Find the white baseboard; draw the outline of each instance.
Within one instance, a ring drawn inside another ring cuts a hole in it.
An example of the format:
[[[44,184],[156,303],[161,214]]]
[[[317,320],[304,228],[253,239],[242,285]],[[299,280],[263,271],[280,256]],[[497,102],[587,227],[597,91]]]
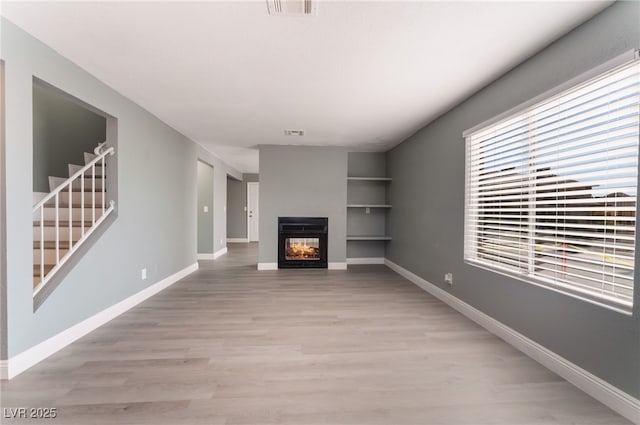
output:
[[[586,393],[636,424],[640,424],[640,401],[548,349],[489,316],[440,288],[389,260],[385,259],[385,265],[461,313],[522,352],[565,379]]]
[[[227,238],[227,242],[230,243],[247,243],[249,242],[247,238]]]
[[[8,360],[0,360],[0,380],[7,380],[9,379],[8,368]]]
[[[214,260],[226,254],[228,250],[227,247],[224,247],[213,254],[213,258]]]
[[[381,264],[385,264],[385,258],[383,257],[365,257],[361,258],[347,258],[347,261],[346,261],[348,265],[364,265]]]
[[[347,270],[347,262],[329,262],[328,265],[328,269],[331,270]]]
[[[218,258],[227,253],[228,249],[225,247],[214,253],[207,253],[203,254],[199,253],[197,255],[197,260],[214,260]]]
[[[195,263],[183,269],[96,314],[13,357],[8,360],[8,379],[12,378],[31,367],[80,338],[115,318],[164,289],[197,270],[199,265]]]

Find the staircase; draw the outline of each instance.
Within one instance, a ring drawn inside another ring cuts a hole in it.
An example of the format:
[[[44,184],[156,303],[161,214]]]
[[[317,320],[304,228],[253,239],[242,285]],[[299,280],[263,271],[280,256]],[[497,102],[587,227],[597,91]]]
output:
[[[115,204],[113,200],[107,201],[107,188],[106,163],[108,157],[114,155],[115,151],[113,147],[106,147],[104,142],[95,149],[93,154],[84,153],[85,165],[69,165],[69,178],[49,177],[50,192],[33,207],[33,282],[34,296],[38,294],[56,273],[69,259],[73,254],[114,209]]]

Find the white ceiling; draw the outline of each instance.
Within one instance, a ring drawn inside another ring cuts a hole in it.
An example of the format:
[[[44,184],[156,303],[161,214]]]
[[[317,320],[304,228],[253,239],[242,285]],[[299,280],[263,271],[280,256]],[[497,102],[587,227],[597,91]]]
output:
[[[402,2],[320,1],[316,17],[269,16],[265,0],[236,2],[111,2],[88,3],[68,2],[2,2],[2,15],[243,172],[258,172],[258,144],[338,145],[360,150],[383,151],[391,148],[442,113],[535,52],[606,7],[611,1],[487,2]],[[304,129],[304,137],[284,136],[284,129]]]

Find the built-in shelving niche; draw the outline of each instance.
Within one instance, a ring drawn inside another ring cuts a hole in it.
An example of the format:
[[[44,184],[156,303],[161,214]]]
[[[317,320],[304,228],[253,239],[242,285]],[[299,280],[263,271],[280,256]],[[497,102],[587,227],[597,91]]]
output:
[[[386,233],[386,223],[388,211],[393,207],[387,201],[387,188],[392,179],[386,176],[386,157],[384,153],[369,153],[353,152],[349,154],[347,188],[347,259],[356,259],[360,263],[366,263],[369,258],[373,264],[384,258],[385,242],[391,240],[391,236]]]

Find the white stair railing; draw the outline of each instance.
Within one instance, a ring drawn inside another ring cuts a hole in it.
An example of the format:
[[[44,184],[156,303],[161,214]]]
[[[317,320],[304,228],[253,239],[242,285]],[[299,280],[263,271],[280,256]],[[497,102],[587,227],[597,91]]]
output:
[[[39,261],[39,280],[34,289],[34,296],[38,294],[54,275],[115,208],[115,201],[111,200],[107,208],[106,201],[106,157],[114,155],[115,151],[114,147],[107,148],[104,142],[94,150],[96,157],[57,187],[34,206],[33,211],[34,220],[38,220],[39,232],[37,250],[34,245],[34,254],[38,249]],[[89,176],[91,180],[89,198],[90,203],[85,201],[85,180]],[[53,237],[46,238],[45,227],[53,228]],[[53,220],[45,220],[45,209],[54,209],[47,215],[53,215]],[[48,250],[53,250],[53,262],[45,255]],[[79,226],[74,226],[74,209],[77,220],[79,209]],[[68,226],[68,235],[61,234],[61,227]],[[64,244],[60,244],[68,238],[68,245],[65,249],[60,247]],[[64,209],[67,209],[68,218],[61,218]],[[74,204],[74,193],[79,199],[79,204]],[[100,175],[96,177],[96,170],[101,170]],[[98,180],[101,184],[99,188],[95,187]],[[62,205],[67,197],[67,205]],[[74,233],[74,227],[79,229]],[[74,182],[76,188],[74,192]]]

